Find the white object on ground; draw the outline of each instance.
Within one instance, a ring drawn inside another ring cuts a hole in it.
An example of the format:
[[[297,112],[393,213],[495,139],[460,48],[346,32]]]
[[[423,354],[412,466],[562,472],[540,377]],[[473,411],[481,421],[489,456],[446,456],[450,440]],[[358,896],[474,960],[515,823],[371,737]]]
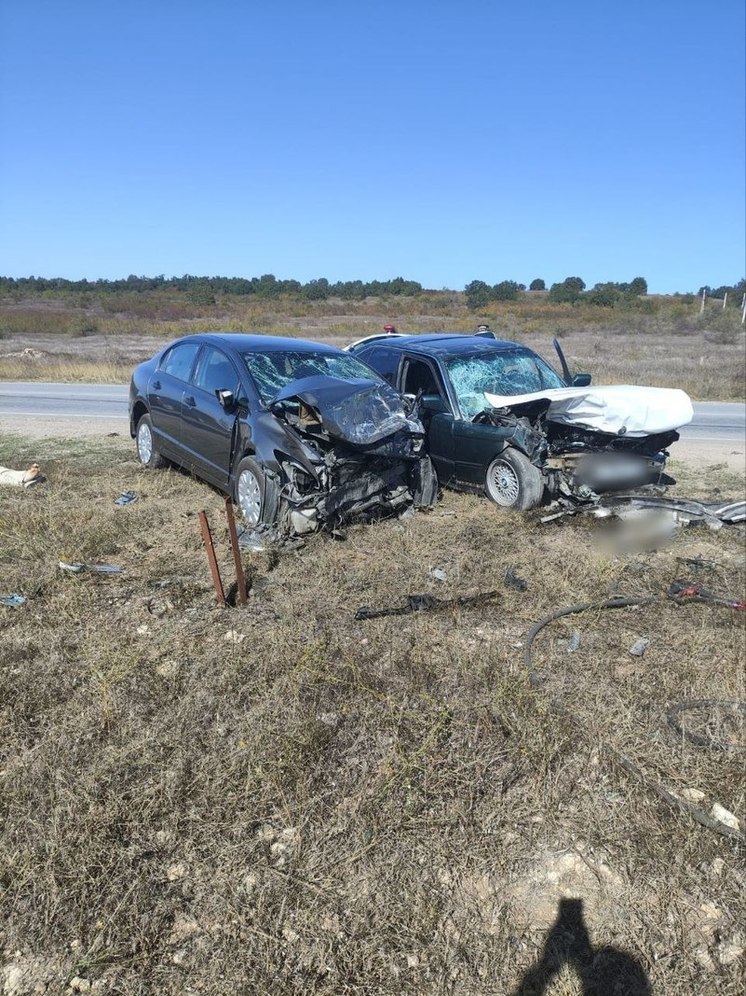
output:
[[[735,830],[740,830],[740,823],[737,817],[718,803],[714,803],[711,810],[711,816],[727,826]]]
[[[18,471],[4,467],[0,467],[0,486],[11,486],[28,487],[44,480],[38,464],[32,464],[28,470],[24,471]]]
[[[690,398],[684,391],[677,389],[619,385],[592,387],[569,387],[513,396],[496,395],[485,392],[486,403],[495,408],[511,407],[518,404],[545,399],[551,402],[547,414],[550,421],[581,426],[595,431],[617,434],[623,430],[625,435],[634,438],[677,429],[691,422],[694,414]]]

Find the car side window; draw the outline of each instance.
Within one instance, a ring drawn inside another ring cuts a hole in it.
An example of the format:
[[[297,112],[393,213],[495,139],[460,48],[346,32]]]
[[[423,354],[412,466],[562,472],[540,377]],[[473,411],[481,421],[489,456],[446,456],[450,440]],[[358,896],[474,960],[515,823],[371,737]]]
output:
[[[217,391],[224,390],[232,391],[237,396],[238,382],[238,376],[232,363],[222,351],[211,346],[205,346],[200,356],[193,381],[195,386],[214,395]]]
[[[403,388],[403,394],[426,394],[430,395],[437,394],[443,394],[436,377],[430,366],[424,361],[409,359],[406,366]]]
[[[354,352],[354,354],[374,369],[387,381],[393,386],[397,388],[397,375],[400,361],[402,355],[400,351],[388,348],[373,347]]]
[[[162,359],[159,367],[160,371],[183,381],[188,382],[200,347],[200,343],[182,343],[176,345],[169,350]]]

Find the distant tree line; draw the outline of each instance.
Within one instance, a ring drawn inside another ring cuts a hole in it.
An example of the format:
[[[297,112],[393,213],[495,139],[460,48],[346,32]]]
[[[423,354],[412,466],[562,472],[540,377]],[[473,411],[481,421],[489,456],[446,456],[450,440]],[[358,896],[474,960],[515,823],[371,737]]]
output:
[[[167,278],[163,275],[152,277],[130,275],[126,279],[110,280],[101,279],[93,281],[35,277],[19,278],[0,277],[0,293],[97,293],[123,292],[138,293],[151,292],[163,288],[185,293],[195,303],[208,304],[215,303],[216,295],[225,294],[244,296],[252,295],[269,299],[287,295],[309,300],[322,300],[333,297],[351,300],[362,300],[368,297],[415,295],[424,291],[419,282],[397,277],[384,281],[375,280],[366,282],[360,280],[331,282],[323,277],[306,282],[280,279],[271,274],[251,278],[233,277],[203,277],[187,275]]]
[[[210,277],[185,274],[180,277],[159,275],[152,277],[131,275],[124,279],[72,280],[31,276],[23,278],[0,277],[0,295],[67,294],[147,293],[163,289],[182,293],[194,304],[208,305],[216,303],[218,295],[255,296],[262,299],[289,297],[311,301],[321,301],[330,298],[359,301],[369,298],[419,295],[424,289],[419,282],[398,277],[383,281],[365,281],[359,280],[331,282],[324,277],[305,282],[289,279],[279,279],[271,273],[257,277]],[[598,282],[589,291],[581,277],[571,276],[549,287],[548,297],[554,303],[586,303],[610,308],[648,293],[647,280],[639,276],[628,282]],[[473,280],[463,288],[467,303],[472,310],[480,310],[492,302],[516,300],[526,289],[526,285],[512,280],[504,280],[492,285],[482,280]],[[700,288],[697,293],[721,299],[728,293],[728,304],[739,304],[746,289],[746,279],[735,284]],[[528,291],[546,291],[545,280],[536,277],[529,285]]]
[[[746,292],[746,277],[733,285],[722,285],[718,287],[712,287],[705,285],[699,288],[697,294],[701,297],[704,292],[707,297],[722,299],[728,294],[728,303],[740,306],[744,295]]]

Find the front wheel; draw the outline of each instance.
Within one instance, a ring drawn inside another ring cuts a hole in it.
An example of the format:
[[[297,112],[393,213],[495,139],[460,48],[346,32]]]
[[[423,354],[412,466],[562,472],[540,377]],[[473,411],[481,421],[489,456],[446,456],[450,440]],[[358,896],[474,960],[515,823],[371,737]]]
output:
[[[143,415],[138,422],[136,432],[136,444],[138,457],[141,464],[151,469],[158,469],[166,466],[167,462],[157,449],[155,442],[151,417],[147,415]]]
[[[234,490],[235,501],[247,526],[251,528],[261,523],[272,524],[276,522],[279,511],[279,490],[277,480],[273,474],[265,472],[258,462],[251,457],[244,457],[236,467]]]
[[[499,506],[523,511],[539,506],[543,495],[544,481],[541,472],[524,454],[514,448],[508,447],[499,454],[491,463],[486,471],[485,488],[488,497]]]

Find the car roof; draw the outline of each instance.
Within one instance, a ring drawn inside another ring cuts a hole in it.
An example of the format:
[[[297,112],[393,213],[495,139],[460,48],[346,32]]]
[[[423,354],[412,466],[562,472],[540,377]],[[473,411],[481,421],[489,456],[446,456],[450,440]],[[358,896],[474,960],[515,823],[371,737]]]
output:
[[[371,339],[359,344],[361,349],[366,345],[378,345],[402,351],[407,351],[442,357],[457,355],[474,355],[511,349],[529,349],[518,342],[496,339],[490,336],[446,333],[426,333],[424,334],[400,334],[389,336],[384,335],[375,340]]]
[[[336,354],[342,352],[338,347],[328,344],[298,338],[274,336],[250,333],[198,333],[181,338],[178,342],[196,341],[223,345],[238,352],[255,351],[282,351],[291,349],[298,352],[327,352]]]

